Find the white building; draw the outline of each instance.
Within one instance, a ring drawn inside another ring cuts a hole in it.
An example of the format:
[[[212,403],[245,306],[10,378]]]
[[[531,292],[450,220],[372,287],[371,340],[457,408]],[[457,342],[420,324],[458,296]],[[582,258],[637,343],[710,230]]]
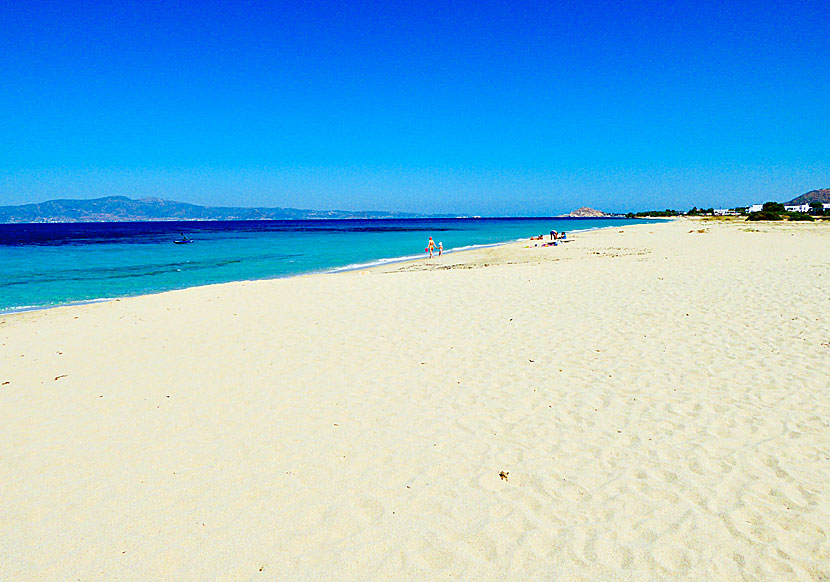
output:
[[[789,212],[798,212],[809,213],[811,209],[809,203],[798,205],[785,205],[785,210]],[[763,208],[763,204],[754,204],[748,207],[747,212],[760,212]],[[821,203],[824,210],[830,209],[830,203]],[[719,210],[715,210],[716,214],[720,211]]]

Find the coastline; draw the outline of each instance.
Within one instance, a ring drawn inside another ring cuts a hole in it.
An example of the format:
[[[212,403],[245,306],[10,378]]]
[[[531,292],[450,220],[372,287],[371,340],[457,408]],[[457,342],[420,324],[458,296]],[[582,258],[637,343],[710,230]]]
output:
[[[305,272],[259,278],[243,279],[218,283],[206,283],[159,291],[80,300],[50,305],[31,305],[6,309],[0,308],[0,316],[66,307],[80,306],[103,302],[120,300],[149,295],[155,295],[207,286],[284,279],[314,275],[336,274],[343,272],[357,271],[376,267],[426,259],[423,252],[417,254],[392,257],[384,257],[363,263],[359,263],[337,267],[317,269]],[[444,255],[517,243],[527,239],[521,238],[494,243],[476,244],[455,248],[446,249]],[[607,228],[620,228],[616,226],[594,227],[582,229],[574,229],[568,232],[580,233]],[[539,220],[534,217],[527,220]]]
[[[825,224],[759,224],[681,220],[593,230],[553,249],[523,241],[342,273],[211,285],[91,304],[0,316],[0,416],[7,435],[1,442],[0,579],[249,579],[254,577],[301,579],[561,579],[816,580],[829,574],[830,473],[826,374],[830,345],[827,299],[830,276],[830,231]]]
[[[373,269],[390,265],[420,261],[429,260],[425,253],[420,253],[417,255],[411,255],[399,257],[385,258],[379,259],[375,261],[331,269],[326,271],[296,275],[294,276],[305,276],[315,274],[334,274],[343,272],[358,271],[369,269]],[[523,238],[508,240],[502,242],[486,244],[470,245],[457,248],[446,249],[442,256],[504,246],[532,242],[528,236]],[[624,228],[630,225],[619,225],[615,226],[595,227],[583,229],[573,229],[567,232],[582,234],[582,233],[615,228]]]

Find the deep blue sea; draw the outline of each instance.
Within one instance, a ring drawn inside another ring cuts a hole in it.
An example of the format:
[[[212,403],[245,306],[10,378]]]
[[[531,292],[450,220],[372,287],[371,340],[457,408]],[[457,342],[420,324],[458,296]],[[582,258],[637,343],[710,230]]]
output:
[[[13,311],[157,292],[222,282],[283,277],[314,272],[326,272],[424,256],[428,235],[444,245],[445,252],[512,241],[555,230],[569,232],[644,222],[630,219],[541,218],[341,220],[194,222],[79,223],[67,224],[0,224],[0,312]],[[183,234],[195,242],[189,244],[173,244]]]

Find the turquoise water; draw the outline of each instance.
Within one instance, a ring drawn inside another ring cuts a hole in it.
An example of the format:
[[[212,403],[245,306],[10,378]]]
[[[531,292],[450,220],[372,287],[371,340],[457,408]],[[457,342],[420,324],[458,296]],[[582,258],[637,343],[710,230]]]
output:
[[[630,219],[509,219],[335,220],[292,221],[112,223],[0,225],[0,311],[12,311],[164,291],[221,282],[282,277],[315,272],[324,272],[425,256],[424,250],[429,236],[444,244],[445,252],[507,242],[555,230],[568,232],[644,222]],[[191,244],[172,244],[182,233],[195,241]]]

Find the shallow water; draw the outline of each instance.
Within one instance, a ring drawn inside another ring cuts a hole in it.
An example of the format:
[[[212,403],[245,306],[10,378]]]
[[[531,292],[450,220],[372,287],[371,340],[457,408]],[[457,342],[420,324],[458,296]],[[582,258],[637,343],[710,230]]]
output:
[[[450,251],[507,242],[554,230],[574,231],[644,222],[630,219],[490,218],[476,219],[321,220],[287,221],[175,222],[42,224],[0,224],[0,311],[12,311],[117,297],[136,295],[229,281],[271,278],[357,267],[395,260],[422,257],[429,235]],[[191,244],[172,244],[184,234],[195,241]]]

